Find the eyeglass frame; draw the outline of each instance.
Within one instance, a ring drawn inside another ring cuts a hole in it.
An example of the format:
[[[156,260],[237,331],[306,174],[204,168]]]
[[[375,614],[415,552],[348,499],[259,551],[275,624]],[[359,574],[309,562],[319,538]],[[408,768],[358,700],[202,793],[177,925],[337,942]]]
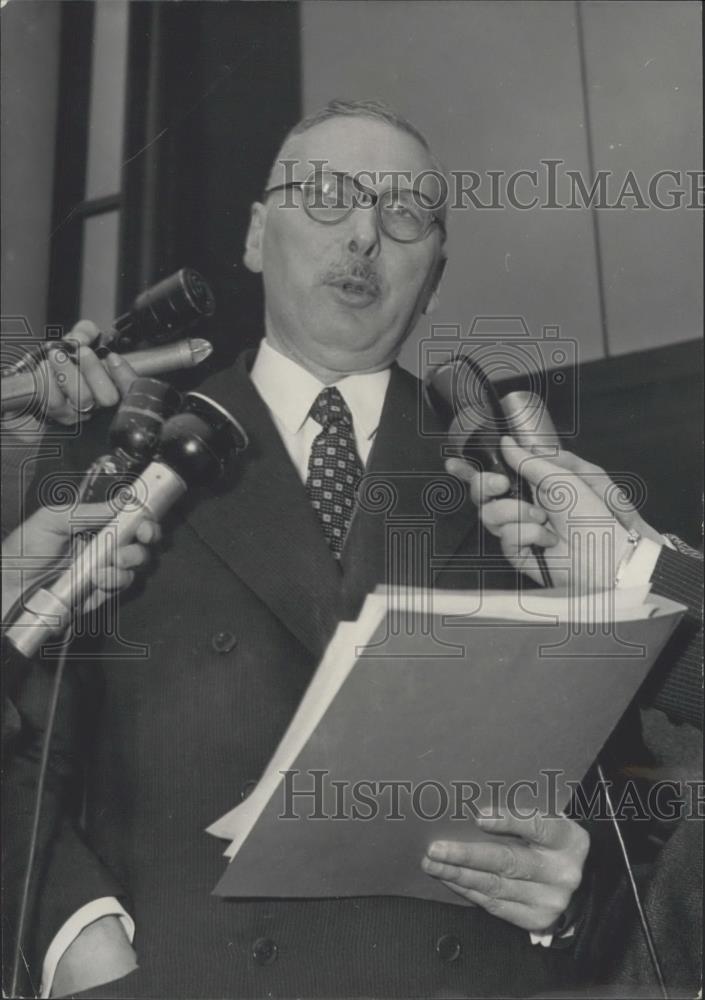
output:
[[[391,187],[380,193],[365,187],[352,175],[336,171],[325,171],[333,177],[348,178],[359,192],[369,199],[369,205],[362,206],[354,203],[338,219],[326,221],[312,215],[304,200],[303,208],[309,218],[318,224],[331,226],[339,224],[349,217],[355,208],[374,208],[378,223],[382,231],[395,242],[405,245],[410,245],[424,240],[428,235],[434,223],[439,227],[443,241],[447,235],[444,221],[430,209],[424,209],[430,213],[429,222],[423,231],[416,237],[410,240],[401,239],[389,233],[383,223],[379,206],[380,199],[394,189]],[[263,199],[278,191],[302,189],[317,176],[315,171],[302,181],[292,181],[265,189],[263,193]]]

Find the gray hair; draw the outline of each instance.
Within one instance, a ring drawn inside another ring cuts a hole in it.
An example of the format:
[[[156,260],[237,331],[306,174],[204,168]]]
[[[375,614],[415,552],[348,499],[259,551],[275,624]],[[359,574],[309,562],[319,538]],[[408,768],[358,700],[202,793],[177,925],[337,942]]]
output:
[[[291,137],[301,134],[319,124],[336,117],[361,117],[380,120],[413,136],[431,156],[435,159],[429,143],[421,131],[406,118],[385,102],[377,100],[353,100],[335,99],[305,117],[291,129],[285,142]]]
[[[288,132],[277,155],[278,160],[291,139],[306,132],[316,126],[331,119],[340,117],[365,118],[381,121],[414,137],[430,157],[434,170],[444,179],[446,192],[448,187],[444,169],[425,136],[414,124],[385,102],[378,100],[359,100],[333,99],[324,106],[304,117]],[[438,213],[441,219],[445,224],[447,207],[445,201],[440,207]]]

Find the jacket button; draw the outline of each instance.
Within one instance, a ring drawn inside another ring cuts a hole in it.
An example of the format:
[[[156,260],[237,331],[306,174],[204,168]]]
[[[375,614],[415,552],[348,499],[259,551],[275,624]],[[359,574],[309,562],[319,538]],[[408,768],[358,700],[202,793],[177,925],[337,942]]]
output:
[[[457,960],[461,953],[462,948],[460,940],[455,935],[443,935],[436,941],[436,950],[441,960],[449,964]]]
[[[266,938],[259,938],[252,944],[252,957],[257,964],[262,966],[271,964],[276,960],[278,953],[278,947],[272,939]]]
[[[250,779],[241,785],[240,796],[241,800],[246,799],[252,792],[256,786],[258,782],[256,780]]]
[[[216,653],[222,654],[229,653],[237,644],[237,638],[231,631],[218,631],[211,638],[211,646]]]

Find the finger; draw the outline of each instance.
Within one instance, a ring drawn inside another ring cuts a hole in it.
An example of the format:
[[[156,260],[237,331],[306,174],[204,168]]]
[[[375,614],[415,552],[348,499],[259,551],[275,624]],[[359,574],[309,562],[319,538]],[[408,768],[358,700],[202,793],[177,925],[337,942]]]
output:
[[[557,544],[558,538],[549,527],[538,524],[523,524],[509,523],[496,530],[496,535],[500,538],[504,551],[508,553],[519,553],[523,550],[532,546],[536,546],[543,549],[550,548]]]
[[[482,472],[475,465],[458,458],[446,459],[445,468],[448,473],[470,484],[471,488],[470,493],[472,499],[476,506],[480,506],[484,503],[496,497],[505,495],[509,490],[510,486],[508,477],[500,474]]]
[[[544,856],[538,852],[519,843],[469,842],[437,841],[430,845],[427,856],[431,861],[457,867],[472,869],[502,877],[516,880],[540,882],[544,880],[546,862]]]
[[[91,575],[91,581],[94,587],[107,593],[123,590],[131,585],[135,576],[134,570],[127,568],[123,569],[114,565],[110,565],[95,570]]]
[[[88,413],[95,405],[95,401],[92,393],[80,370],[74,362],[73,356],[59,345],[48,352],[48,358],[55,380],[69,405],[73,408],[75,413]]]
[[[494,898],[477,891],[456,886],[451,882],[444,882],[450,889],[482,908],[493,915],[527,931],[538,933],[543,933],[554,924],[560,913],[556,913],[552,910],[537,909],[524,903]]]
[[[583,459],[579,456],[571,452],[561,450],[552,460],[557,465],[572,472],[581,478],[585,485],[589,487],[596,497],[605,504],[613,515],[628,526],[631,524],[631,516],[637,509],[624,491],[620,489],[604,468]]]
[[[520,475],[534,487],[534,494],[537,501],[549,514],[565,512],[567,500],[571,511],[578,510],[581,517],[604,517],[611,514],[601,495],[597,493],[588,479],[565,470],[544,458],[531,455],[528,451],[516,445],[511,437],[504,436],[502,440],[502,452],[509,464],[518,471]]]
[[[523,903],[528,906],[541,908],[547,911],[562,911],[568,903],[567,895],[558,888],[550,885],[507,878],[490,873],[457,866],[445,865],[435,862],[426,862],[421,865],[426,873],[458,888],[478,892],[489,898]]]
[[[143,565],[148,561],[148,550],[143,546],[137,543],[132,543],[128,545],[122,546],[118,549],[113,565],[120,569],[133,569]]]
[[[536,846],[554,850],[559,850],[573,846],[576,840],[576,830],[589,840],[588,836],[577,823],[563,816],[544,817],[537,813],[529,817],[522,817],[505,812],[494,816],[478,816],[476,822],[481,830],[495,834],[508,834],[519,837]]]
[[[93,343],[97,339],[100,334],[98,326],[93,322],[89,320],[79,320],[64,338],[66,340],[72,340],[78,344],[87,346]]]
[[[156,522],[149,520],[144,520],[138,524],[136,531],[136,537],[139,542],[146,545],[152,545],[160,541],[162,535],[161,526]]]
[[[519,446],[512,437],[506,435],[501,438],[501,448],[503,456],[510,466],[513,469],[534,486],[538,486],[544,478],[563,471],[551,461],[543,457],[535,455],[526,449]]]
[[[120,392],[110,377],[106,368],[90,348],[84,346],[79,349],[78,361],[81,372],[97,406],[107,407],[116,405],[120,399]]]
[[[99,589],[94,589],[84,603],[84,611],[89,612],[97,609],[111,596],[114,600],[114,595]]]
[[[493,500],[484,504],[482,508],[482,519],[486,528],[499,528],[507,524],[515,523],[532,524],[544,524],[547,519],[547,514],[542,508],[520,500],[508,499]]]
[[[579,456],[572,452],[561,449],[553,456],[552,460],[555,464],[561,467],[580,475],[598,475],[607,476],[604,469],[583,459]]]
[[[109,353],[106,359],[108,374],[123,398],[128,391],[133,381],[137,378],[137,374],[129,363],[123,356],[113,353]]]
[[[51,419],[62,424],[74,424],[76,420],[76,411],[68,402],[57,380],[53,366],[47,360],[42,362],[36,371],[35,376],[37,380],[38,399],[42,400],[42,408]]]

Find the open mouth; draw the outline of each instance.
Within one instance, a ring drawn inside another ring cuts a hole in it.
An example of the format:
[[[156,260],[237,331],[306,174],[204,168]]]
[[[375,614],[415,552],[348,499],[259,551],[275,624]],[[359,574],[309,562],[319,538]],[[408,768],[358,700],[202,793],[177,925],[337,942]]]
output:
[[[341,278],[330,282],[329,284],[344,296],[352,300],[371,301],[378,297],[379,293],[379,288],[374,282],[351,278]]]

